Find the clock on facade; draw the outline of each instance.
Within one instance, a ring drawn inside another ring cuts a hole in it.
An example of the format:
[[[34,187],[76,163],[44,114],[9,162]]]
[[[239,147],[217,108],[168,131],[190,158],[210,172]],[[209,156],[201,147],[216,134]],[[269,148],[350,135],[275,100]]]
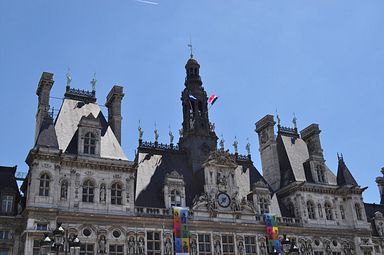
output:
[[[222,192],[217,195],[217,199],[218,203],[220,206],[225,208],[229,206],[231,201],[229,195],[223,192]]]

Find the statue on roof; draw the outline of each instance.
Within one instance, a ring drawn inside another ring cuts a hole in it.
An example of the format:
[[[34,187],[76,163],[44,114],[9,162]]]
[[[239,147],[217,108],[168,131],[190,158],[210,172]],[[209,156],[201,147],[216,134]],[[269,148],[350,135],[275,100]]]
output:
[[[250,144],[248,139],[247,138],[246,150],[248,155],[250,155],[251,154],[250,149]]]
[[[174,136],[171,130],[169,131],[170,143],[171,144],[173,144]]]
[[[68,71],[66,75],[67,81],[67,87],[71,87],[70,86],[72,79],[69,68]]]
[[[92,91],[95,91],[96,87],[96,84],[97,80],[95,78],[96,74],[94,74],[94,76],[90,83],[92,84]]]
[[[139,124],[138,130],[139,134],[139,140],[142,140],[143,134],[144,133],[140,125],[140,121]]]
[[[235,152],[236,153],[238,153],[238,142],[236,137],[235,135],[235,139],[233,145]]]

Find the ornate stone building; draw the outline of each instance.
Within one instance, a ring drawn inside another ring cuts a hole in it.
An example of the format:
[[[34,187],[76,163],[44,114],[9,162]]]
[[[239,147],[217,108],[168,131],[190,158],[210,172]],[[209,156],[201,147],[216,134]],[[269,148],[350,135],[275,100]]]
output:
[[[43,73],[37,87],[38,107],[36,122],[35,142],[26,159],[30,171],[21,187],[25,200],[18,212],[16,205],[20,199],[17,188],[7,189],[1,181],[2,205],[7,204],[7,192],[14,194],[11,221],[2,220],[0,224],[0,234],[8,230],[18,238],[6,244],[0,239],[0,254],[40,254],[40,241],[45,233],[49,233],[56,229],[58,222],[62,223],[66,239],[77,236],[81,243],[80,255],[101,254],[121,255],[136,254],[174,254],[172,206],[189,207],[190,253],[194,255],[267,254],[266,229],[263,214],[272,213],[277,216],[280,238],[286,235],[298,246],[300,254],[323,255],[356,254],[383,254],[384,205],[364,204],[362,196],[364,189],[360,187],[345,164],[343,157],[339,157],[336,174],[326,165],[320,140],[320,130],[318,124],[312,124],[299,133],[295,123],[293,128],[282,127],[278,118],[276,135],[274,115],[267,115],[256,123],[262,167],[262,173],[254,166],[248,148],[248,155],[238,155],[235,141],[235,154],[225,150],[223,141],[217,142],[214,124],[209,121],[207,98],[199,73],[200,65],[192,56],[187,62],[185,85],[181,95],[183,118],[179,141],[174,144],[174,136],[170,132],[170,144],[159,144],[156,130],[154,142],[142,141],[143,131],[139,127],[139,145],[134,160],[127,159],[121,147],[122,128],[121,103],[124,95],[122,86],[114,86],[109,93],[105,104],[108,109],[108,117],[104,116],[97,103],[95,91],[81,91],[70,87],[69,78],[62,104],[57,116],[54,120],[49,111],[50,91],[53,85],[53,73]],[[59,249],[59,254],[70,254],[65,242]],[[384,178],[377,178],[380,190],[384,188]]]

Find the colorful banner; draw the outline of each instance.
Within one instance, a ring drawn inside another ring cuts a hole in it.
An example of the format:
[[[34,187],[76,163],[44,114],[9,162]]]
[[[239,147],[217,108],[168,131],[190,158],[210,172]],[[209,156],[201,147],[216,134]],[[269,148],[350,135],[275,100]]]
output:
[[[270,252],[274,252],[272,251],[276,250],[276,252],[280,254],[281,252],[281,246],[279,238],[279,236],[278,221],[276,215],[274,215],[270,213],[266,213],[265,215],[264,213],[264,221],[266,226],[267,244],[269,253]]]
[[[173,229],[175,241],[175,251],[176,255],[189,255],[190,253],[189,237],[188,224],[188,208],[177,207],[173,207],[174,225],[174,229]]]

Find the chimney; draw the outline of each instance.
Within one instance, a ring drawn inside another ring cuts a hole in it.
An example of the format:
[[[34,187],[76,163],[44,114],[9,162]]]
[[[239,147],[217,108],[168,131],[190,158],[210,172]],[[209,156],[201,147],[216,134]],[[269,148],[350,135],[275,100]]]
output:
[[[305,141],[307,145],[310,158],[311,159],[316,159],[322,161],[324,161],[323,151],[321,146],[320,139],[320,135],[319,135],[321,131],[318,124],[311,124],[300,132],[301,134],[301,138]]]
[[[384,187],[384,167],[381,168],[381,174],[382,172],[383,176],[378,177],[376,178],[376,182],[378,186],[380,195],[380,204],[384,204],[384,199],[383,195]]]
[[[280,188],[280,180],[281,178],[279,162],[278,158],[277,145],[275,138],[274,127],[275,124],[273,115],[267,115],[257,122],[255,131],[257,132],[259,139],[259,149],[261,157],[262,168],[263,176],[273,189],[276,190]]]
[[[123,87],[115,85],[108,94],[105,106],[108,108],[108,122],[118,141],[121,145],[121,123],[122,119],[121,112],[121,102],[124,95],[123,91]]]
[[[38,108],[36,116],[35,140],[35,143],[39,133],[40,129],[44,119],[48,114],[50,106],[49,104],[50,92],[54,82],[53,79],[53,73],[43,72],[40,79],[36,92],[36,94],[38,97]]]

